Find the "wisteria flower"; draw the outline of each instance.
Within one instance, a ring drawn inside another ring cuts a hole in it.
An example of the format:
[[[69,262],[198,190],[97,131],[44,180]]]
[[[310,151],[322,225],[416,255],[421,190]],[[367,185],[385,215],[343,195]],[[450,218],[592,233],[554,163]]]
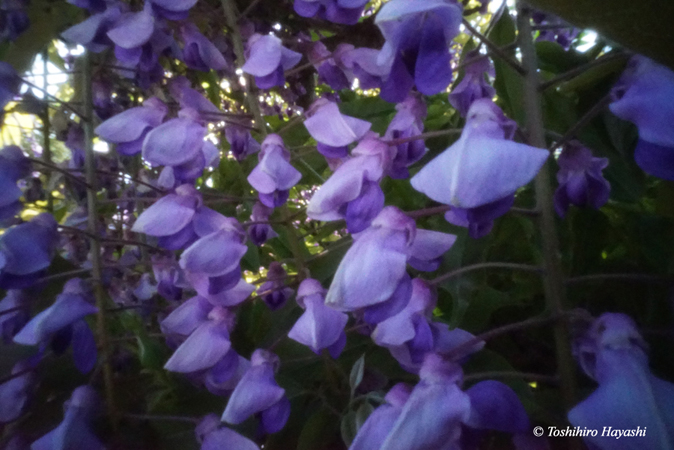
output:
[[[57,223],[50,213],[41,213],[33,218],[30,222],[25,222],[10,228],[0,237],[0,288],[7,289],[19,289],[28,287],[34,284],[49,266],[54,255],[58,241]]]
[[[268,240],[277,237],[278,235],[268,223],[256,223],[250,226],[249,226],[247,231],[249,239],[257,246],[261,246]],[[267,222],[274,209],[264,205],[260,202],[256,202],[252,209],[251,221],[256,222]]]
[[[256,153],[261,149],[260,145],[252,136],[249,129],[235,124],[228,124],[225,128],[225,137],[230,146],[231,152],[237,161],[242,161],[249,155]]]
[[[55,353],[62,353],[72,344],[75,364],[80,372],[87,373],[93,369],[97,358],[96,341],[88,325],[83,319],[88,315],[97,313],[98,309],[91,304],[92,300],[90,292],[78,277],[67,281],[62,292],[51,306],[38,314],[25,325],[14,337],[14,342],[25,345],[39,345],[43,347],[50,343]]]
[[[171,80],[169,87],[171,94],[178,102],[182,108],[189,108],[198,112],[203,121],[212,121],[214,116],[219,118],[221,112],[213,103],[196,90],[192,88],[190,82],[186,78],[181,76]]]
[[[594,429],[609,427],[618,430],[642,428],[649,431],[638,437],[639,447],[665,450],[674,444],[674,431],[671,426],[674,421],[674,385],[656,377],[649,370],[645,343],[632,319],[624,314],[614,313],[605,313],[595,320],[590,329],[575,345],[575,355],[584,371],[599,384],[598,389],[568,412],[568,418],[572,425]],[[634,440],[600,435],[583,437],[589,446],[602,450],[624,450],[634,448]]]
[[[637,55],[632,58],[626,70],[612,91],[615,101],[608,106],[616,116],[636,124],[639,132],[639,141],[635,150],[635,161],[645,172],[663,179],[674,180],[674,129],[671,125],[674,120],[674,72],[668,68],[642,56]]]
[[[12,368],[11,373],[15,377],[0,385],[0,424],[11,422],[19,418],[27,406],[33,389],[37,380],[35,373],[31,370],[35,365],[34,357],[17,362]]]
[[[323,348],[327,349],[333,358],[337,358],[346,344],[346,336],[344,329],[348,321],[347,314],[333,309],[325,304],[324,300],[326,292],[317,280],[309,278],[302,281],[298,289],[297,298],[298,303],[306,312],[299,318],[288,334],[288,337],[309,347],[317,355]]]
[[[108,4],[104,11],[91,15],[90,17],[66,30],[61,35],[64,40],[82,45],[90,51],[96,53],[100,53],[111,46],[112,42],[107,35],[107,31],[112,28],[122,14],[122,10],[118,4]]]
[[[0,149],[0,222],[4,221],[13,217],[21,210],[23,206],[20,200],[22,193],[21,189],[17,185],[17,181],[30,175],[31,164],[19,147],[15,146],[8,146]]]
[[[182,36],[184,41],[183,58],[187,66],[192,69],[207,72],[212,69],[215,70],[225,70],[230,67],[224,57],[211,41],[201,34],[198,29],[194,24],[188,23],[182,26]]]
[[[116,144],[116,149],[118,153],[128,156],[138,154],[142,149],[143,141],[149,132],[160,125],[168,112],[167,106],[160,100],[154,97],[151,97],[143,103],[143,106],[132,108],[114,116],[100,124],[95,130],[96,135],[109,142]]]
[[[550,14],[547,14],[540,11],[533,11],[532,18],[533,23],[540,26],[545,26],[539,32],[539,36],[535,39],[538,41],[544,41],[555,42],[562,46],[565,50],[569,49],[575,38],[579,35],[581,30],[572,26],[566,22]],[[559,26],[556,29],[555,25]]]
[[[22,290],[14,289],[8,289],[6,295],[0,302],[0,339],[7,344],[12,342],[14,336],[22,329],[29,319],[29,311],[30,303],[26,294]]]
[[[148,0],[152,5],[154,13],[155,12],[160,16],[170,20],[183,20],[187,18],[189,10],[196,4],[197,0]]]
[[[427,114],[427,109],[425,104],[420,97],[410,95],[406,100],[396,105],[397,112],[388,127],[384,138],[387,140],[406,139],[415,137],[421,135],[424,129],[423,121]],[[394,146],[395,151],[389,174],[392,178],[399,179],[409,178],[409,172],[407,168],[422,158],[426,151],[425,143],[423,139],[417,139],[401,143]]]
[[[220,427],[220,420],[216,414],[210,414],[202,419],[196,427],[195,432],[198,441],[201,445],[200,450],[226,450],[230,448],[240,450],[260,450],[256,443],[225,427]]]
[[[345,219],[350,233],[357,233],[366,229],[384,206],[384,194],[379,184],[391,164],[393,150],[385,143],[377,138],[364,138],[352,152],[354,157],[344,162],[320,188],[313,196],[307,209],[307,216],[316,220],[331,221]]]
[[[445,219],[449,222],[455,225],[467,228],[470,237],[474,239],[478,239],[489,234],[493,228],[495,219],[507,213],[514,204],[514,195],[509,195],[501,199],[473,208],[465,208],[453,207],[445,213]]]
[[[351,87],[351,80],[353,76],[351,72],[344,62],[343,57],[354,49],[354,45],[341,43],[335,48],[334,52],[330,52],[324,44],[320,41],[316,41],[312,45],[308,54],[309,59],[316,69],[319,77],[319,81],[329,85],[332,89],[337,90],[347,89]]]
[[[318,151],[325,156],[329,158],[341,158],[347,156],[348,152],[347,146],[361,139],[370,130],[371,124],[363,120],[341,114],[337,104],[323,98],[318,100],[309,108],[308,117],[304,122],[304,124],[310,134],[318,143]]]
[[[287,275],[287,273],[283,267],[279,262],[274,261],[270,263],[267,274],[267,279],[258,289],[258,294],[272,311],[281,308],[292,295],[294,293],[293,289],[285,286]]]
[[[104,446],[92,431],[92,421],[96,416],[96,412],[100,407],[101,402],[96,392],[88,384],[75,389],[70,398],[64,405],[64,418],[58,427],[48,433],[32,443],[31,450],[55,450],[68,448],[94,450],[105,450]]]
[[[368,1],[366,0],[294,0],[294,9],[297,14],[303,17],[317,17],[336,23],[351,25],[356,24],[360,18]]]
[[[603,177],[602,172],[608,165],[608,159],[593,157],[591,151],[577,142],[573,142],[567,145],[557,160],[559,167],[557,178],[559,185],[554,195],[555,209],[559,216],[564,217],[570,205],[587,206],[598,209],[608,201],[610,190],[610,183]]]
[[[232,393],[222,416],[222,421],[232,424],[239,424],[252,415],[258,413],[260,414],[263,428],[266,433],[274,433],[283,428],[290,414],[290,405],[285,395],[285,390],[278,386],[274,378],[274,374],[279,364],[279,357],[265,350],[257,349],[251,357],[251,365]]]
[[[531,181],[549,157],[549,151],[507,140],[508,132],[504,129],[502,111],[489,99],[483,99],[474,102],[470,109],[465,127],[458,141],[425,166],[411,180],[412,186],[432,199],[444,204],[465,209],[473,208],[497,201],[515,193],[517,189]]]
[[[257,86],[261,89],[268,89],[275,86],[282,87],[285,83],[284,71],[288,70],[298,64],[302,57],[300,53],[295,52],[283,46],[281,41],[278,37],[271,35],[261,35],[257,33],[250,37],[247,43],[246,57],[246,61],[242,68],[243,71],[254,76]]]
[[[168,300],[178,300],[181,298],[183,289],[188,286],[184,274],[175,257],[161,256],[154,256],[152,259],[152,268],[155,279],[157,282],[157,293]]]
[[[396,103],[404,100],[411,88],[415,85],[421,94],[430,95],[442,92],[452,81],[451,56],[449,50],[453,38],[458,34],[462,16],[462,6],[454,0],[393,0],[382,6],[375,20],[386,40],[378,59],[378,64],[390,67],[390,73],[382,87],[381,97],[387,101]]]
[[[259,163],[247,178],[249,183],[257,190],[260,201],[266,206],[272,208],[279,207],[287,201],[290,189],[300,181],[302,174],[290,164],[290,153],[284,146],[282,138],[275,134],[270,134],[263,141],[259,155]]]
[[[462,117],[466,117],[471,106],[474,101],[484,98],[491,99],[495,96],[495,90],[488,82],[487,76],[495,76],[494,70],[488,57],[477,52],[473,51],[468,54],[466,58],[466,64],[468,64],[464,70],[464,75],[460,82],[453,88],[448,98],[450,103],[459,113]]]
[[[143,10],[139,12],[128,12],[124,13],[118,18],[113,26],[107,31],[107,35],[115,46],[127,52],[141,51],[141,47],[149,41],[154,31],[155,23],[155,19],[149,7],[150,3],[148,2]]]

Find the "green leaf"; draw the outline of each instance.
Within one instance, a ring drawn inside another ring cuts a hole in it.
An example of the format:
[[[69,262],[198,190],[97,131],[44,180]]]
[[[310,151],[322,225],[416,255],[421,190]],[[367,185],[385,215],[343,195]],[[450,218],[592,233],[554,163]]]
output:
[[[356,390],[362,381],[364,373],[365,363],[365,353],[354,363],[349,376],[349,383],[351,390],[351,398],[353,399]]]

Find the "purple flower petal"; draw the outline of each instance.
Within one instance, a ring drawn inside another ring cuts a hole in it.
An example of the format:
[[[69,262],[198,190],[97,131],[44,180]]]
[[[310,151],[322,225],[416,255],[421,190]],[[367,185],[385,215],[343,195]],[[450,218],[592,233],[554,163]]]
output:
[[[114,116],[102,123],[95,129],[95,133],[103,139],[109,142],[118,143],[129,143],[138,140],[148,129],[156,127],[161,123],[169,109],[162,102],[153,98],[146,101],[143,106],[132,108]]]
[[[206,369],[215,365],[220,359],[224,357],[231,348],[231,344],[226,324],[219,321],[209,321],[198,326],[192,334],[178,348],[164,366],[166,370],[183,373],[188,373]]]
[[[195,197],[173,194],[169,194],[153,204],[139,216],[131,230],[135,232],[141,232],[153,236],[170,236],[181,231],[190,224],[195,215],[197,199]]]
[[[477,429],[485,429],[511,433],[530,431],[530,423],[526,412],[515,392],[509,386],[497,381],[487,380],[477,383],[466,390],[466,394],[470,397],[471,407],[470,417],[466,423],[469,427]]]
[[[143,158],[154,165],[160,165],[175,166],[186,163],[196,157],[201,149],[206,132],[205,128],[193,120],[188,118],[177,118],[172,119],[150,131],[147,135],[143,143]]]
[[[197,273],[203,273],[213,276],[224,275],[237,267],[241,258],[247,252],[247,247],[241,243],[238,234],[235,234],[228,230],[221,230],[204,237],[200,239],[185,250],[181,256],[180,265],[184,270]]]
[[[348,316],[325,305],[322,298],[309,297],[305,301],[306,311],[298,320],[288,334],[288,337],[309,347],[317,354],[321,349],[326,348],[333,344],[338,340],[348,321]]]
[[[160,325],[162,332],[170,334],[179,334],[187,336],[191,334],[197,327],[208,320],[208,314],[214,307],[206,299],[200,296],[196,296],[187,300],[170,313],[165,319],[161,321]]]
[[[415,68],[415,81],[419,92],[425,95],[433,95],[444,91],[451,82],[452,78],[452,69],[450,65],[450,61],[451,57],[447,43],[445,34],[444,25],[439,17],[431,16],[425,22],[421,36],[420,49]]]
[[[334,147],[340,147],[348,145],[362,138],[372,125],[369,122],[341,114],[336,103],[328,102],[318,106],[313,115],[304,121],[304,124],[311,136],[319,142]]]
[[[223,427],[208,434],[205,438],[201,446],[201,450],[259,450],[259,446],[252,441],[242,436],[231,429]]]
[[[640,168],[650,175],[667,180],[674,180],[674,146],[668,147],[662,146],[640,139],[637,144],[634,155],[635,161]]]
[[[123,15],[118,21],[116,25],[107,32],[108,37],[118,46],[127,49],[139,47],[148,42],[154,31],[154,18],[148,9],[137,13],[128,13]]]
[[[97,347],[95,338],[87,323],[83,320],[79,320],[72,325],[72,348],[75,365],[78,370],[83,374],[89,373],[95,367],[97,360]]]

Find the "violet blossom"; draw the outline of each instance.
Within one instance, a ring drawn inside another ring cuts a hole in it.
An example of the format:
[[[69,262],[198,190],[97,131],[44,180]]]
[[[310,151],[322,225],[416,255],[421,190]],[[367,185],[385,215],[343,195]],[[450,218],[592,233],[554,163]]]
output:
[[[189,10],[196,4],[197,0],[148,0],[151,4],[155,13],[160,16],[170,20],[183,20],[187,18]]]
[[[566,22],[553,15],[544,13],[540,11],[534,11],[532,15],[532,20],[535,25],[544,26],[546,27],[540,30],[536,41],[543,41],[556,42],[566,50],[570,48],[575,38],[580,34],[580,30],[572,26]],[[556,25],[559,27],[554,27]]]
[[[471,51],[466,57],[466,66],[464,70],[464,75],[460,82],[452,88],[448,98],[450,103],[459,113],[462,117],[466,117],[471,106],[474,101],[484,98],[491,99],[495,96],[495,90],[489,83],[487,76],[495,77],[495,73],[489,59],[486,55],[482,55],[477,51]]]
[[[220,427],[220,420],[216,414],[209,414],[202,419],[196,427],[195,432],[198,441],[201,445],[200,450],[226,450],[230,449],[243,450],[259,450],[259,446],[252,441],[244,437],[231,429],[224,427]]]
[[[116,149],[118,153],[127,156],[135,155],[141,151],[144,139],[151,130],[159,126],[168,112],[168,109],[162,101],[152,96],[144,102],[143,106],[131,108],[120,113],[110,118],[102,123],[95,129],[95,133],[104,140],[116,144]]]
[[[370,122],[341,114],[337,104],[322,97],[311,105],[307,114],[308,118],[303,122],[309,133],[318,143],[317,148],[320,153],[329,158],[342,158],[348,155],[348,146],[364,137],[371,127]]]
[[[336,23],[350,25],[356,24],[360,18],[368,1],[366,0],[294,0],[294,9],[297,14],[302,17],[318,17]]]
[[[281,264],[277,260],[270,263],[267,273],[266,280],[258,289],[258,294],[269,308],[273,311],[282,307],[294,292],[291,288],[285,286],[287,273]]]
[[[610,192],[610,183],[602,176],[602,170],[608,166],[608,158],[594,158],[591,151],[577,142],[571,142],[565,147],[558,159],[559,170],[557,174],[557,180],[559,184],[554,197],[555,210],[560,217],[564,217],[571,204],[582,207],[587,206],[598,209],[608,201]]]
[[[62,353],[72,344],[74,361],[78,370],[83,373],[87,373],[91,371],[96,363],[97,355],[96,343],[92,331],[84,320],[87,315],[94,314],[99,310],[92,303],[92,297],[88,289],[80,278],[75,278],[66,282],[62,293],[58,295],[56,299],[52,305],[32,318],[14,337],[14,342],[25,345],[40,345],[42,350],[49,343],[56,354]]]
[[[427,109],[425,104],[419,96],[410,95],[402,102],[396,105],[397,113],[391,121],[383,138],[389,140],[405,139],[420,136],[424,129],[423,121],[427,114]],[[394,157],[388,173],[390,177],[397,179],[409,178],[409,172],[407,168],[422,158],[426,151],[425,143],[423,139],[416,139],[410,141],[394,145]]]
[[[512,204],[509,198],[522,186],[531,181],[549,157],[549,151],[509,140],[513,134],[512,122],[505,118],[501,110],[489,99],[482,99],[474,102],[469,111],[466,124],[460,138],[451,146],[421,169],[411,180],[412,187],[434,200],[461,210],[469,210],[477,214],[459,213],[451,213],[447,217],[450,222],[471,228],[472,224],[477,223],[473,236],[480,236],[485,228],[490,228],[490,221],[508,209]],[[479,207],[484,207],[484,211],[475,211]]]
[[[353,76],[343,60],[344,56],[354,49],[354,45],[341,43],[335,48],[334,52],[330,52],[324,44],[320,41],[312,42],[308,56],[309,59],[316,69],[319,77],[319,81],[328,85],[336,91],[350,88]]]
[[[239,424],[254,414],[259,414],[263,430],[267,433],[274,433],[280,431],[285,425],[290,413],[290,405],[283,388],[279,387],[274,378],[274,374],[280,363],[279,358],[272,353],[261,349],[256,349],[251,357],[251,366],[241,379],[231,395],[221,419],[225,422],[232,424]]]
[[[0,150],[0,223],[12,218],[21,211],[23,205],[19,198],[23,195],[21,189],[17,186],[17,182],[21,179],[26,177],[30,174],[31,164],[19,147],[15,146],[6,146]]]
[[[378,323],[396,314],[405,308],[412,293],[412,282],[406,271],[406,266],[409,259],[416,258],[421,262],[437,261],[454,243],[456,236],[427,230],[417,230],[414,220],[395,207],[389,206],[383,209],[373,221],[370,227],[356,236],[354,243],[340,262],[326,297],[326,304],[342,311],[352,311],[363,310],[363,317],[366,322],[372,324]]]
[[[337,168],[330,178],[324,183],[312,197],[307,209],[307,216],[316,220],[330,221],[345,219],[350,233],[358,233],[367,228],[384,206],[384,194],[379,184],[384,175],[391,165],[393,149],[376,137],[366,137],[354,149],[352,153],[354,157],[349,159]]]
[[[112,42],[107,35],[107,31],[113,27],[122,14],[121,4],[112,2],[107,4],[105,10],[94,14],[83,21],[69,28],[60,34],[64,40],[82,45],[90,51],[98,54],[111,46]]]
[[[332,308],[325,304],[325,297],[326,291],[316,279],[306,278],[299,286],[297,294],[297,302],[305,311],[292,328],[288,334],[289,338],[307,346],[317,355],[323,349],[327,349],[332,357],[336,358],[340,355],[346,344],[346,335],[344,329],[348,321],[348,315]]]
[[[43,436],[31,444],[31,450],[50,450],[71,449],[104,450],[104,446],[92,431],[92,423],[100,406],[101,401],[94,389],[87,385],[75,389],[70,398],[64,405],[64,418],[58,427]]]
[[[605,427],[621,430],[641,428],[649,431],[638,437],[639,446],[650,449],[670,449],[674,443],[674,430],[671,425],[674,421],[674,385],[653,375],[648,366],[647,346],[631,317],[618,313],[605,313],[596,319],[588,331],[575,345],[575,355],[586,374],[598,382],[599,386],[592,394],[569,411],[568,418],[572,425],[594,429]],[[614,436],[597,435],[583,437],[589,446],[602,450],[624,450],[634,448],[635,441],[628,438],[618,439]]]
[[[263,245],[267,241],[278,236],[269,223],[254,223],[248,227],[247,232],[249,238],[258,247]],[[274,209],[270,208],[257,201],[252,209],[251,222],[267,222]]]
[[[383,5],[376,17],[375,22],[387,40],[378,57],[378,64],[390,67],[390,72],[382,87],[381,97],[390,102],[401,102],[406,96],[414,85],[422,94],[431,95],[444,91],[452,80],[451,56],[449,50],[452,40],[459,32],[462,16],[462,6],[456,0],[393,0]]]
[[[253,170],[247,178],[252,187],[258,191],[259,200],[267,207],[274,208],[281,206],[287,201],[290,189],[300,181],[303,175],[290,164],[290,153],[284,146],[282,138],[276,134],[270,134],[263,141],[259,155],[259,163]]]
[[[669,180],[674,180],[674,128],[671,124],[674,120],[674,72],[668,68],[638,54],[630,60],[627,68],[611,92],[615,101],[608,106],[616,116],[636,124],[639,133],[639,137],[634,156],[636,164],[650,175]]]
[[[469,236],[474,239],[478,239],[485,236],[490,233],[493,228],[495,219],[507,213],[514,204],[515,195],[509,195],[501,199],[473,208],[465,208],[453,207],[443,215],[447,221],[455,225],[467,228]]]
[[[19,289],[31,286],[46,272],[55,253],[58,240],[57,221],[48,213],[41,213],[27,222],[9,228],[0,238],[0,288],[7,289]]]
[[[32,391],[35,387],[37,380],[36,374],[30,369],[35,369],[35,357],[17,362],[12,368],[11,375],[16,376],[0,385],[0,424],[11,422],[19,418],[28,405]]]
[[[29,311],[30,303],[26,294],[22,290],[12,289],[8,289],[5,296],[0,302],[0,338],[6,344],[12,343],[13,338],[25,325],[30,320]]]
[[[182,35],[184,43],[183,55],[183,59],[188,67],[192,69],[207,72],[210,70],[225,70],[229,68],[229,65],[224,57],[211,41],[201,34],[196,26],[190,23],[187,23],[182,26]]]
[[[252,136],[248,128],[236,124],[230,123],[225,128],[225,137],[230,146],[231,152],[237,161],[242,161],[249,155],[256,153],[261,149],[260,145]]]
[[[297,65],[302,58],[301,54],[288,49],[282,45],[281,41],[278,37],[271,35],[261,35],[256,33],[248,39],[246,53],[246,62],[241,68],[244,72],[254,76],[258,88],[263,89],[267,89],[277,86],[282,87],[285,83],[284,71],[288,70]]]

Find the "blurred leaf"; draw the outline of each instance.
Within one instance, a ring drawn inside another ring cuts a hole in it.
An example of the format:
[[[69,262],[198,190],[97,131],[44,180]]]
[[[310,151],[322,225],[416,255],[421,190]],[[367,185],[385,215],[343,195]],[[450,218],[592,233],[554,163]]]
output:
[[[354,363],[349,376],[349,384],[351,391],[351,398],[353,399],[356,390],[362,381],[365,367],[365,353]]]

